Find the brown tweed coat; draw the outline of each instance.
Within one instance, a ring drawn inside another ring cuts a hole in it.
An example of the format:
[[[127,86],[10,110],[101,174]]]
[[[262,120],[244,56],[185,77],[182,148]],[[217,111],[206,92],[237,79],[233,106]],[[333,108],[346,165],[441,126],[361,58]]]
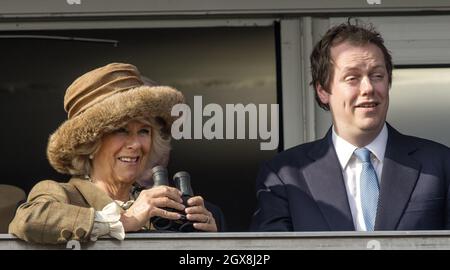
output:
[[[29,195],[27,201],[18,208],[15,216],[9,226],[9,233],[13,234],[19,238],[29,242],[48,244],[64,243],[70,240],[88,241],[93,227],[94,219],[94,211],[102,210],[107,204],[113,201],[106,193],[87,180],[77,178],[73,178],[67,183],[60,183],[50,180],[45,180],[40,182],[34,186]]]

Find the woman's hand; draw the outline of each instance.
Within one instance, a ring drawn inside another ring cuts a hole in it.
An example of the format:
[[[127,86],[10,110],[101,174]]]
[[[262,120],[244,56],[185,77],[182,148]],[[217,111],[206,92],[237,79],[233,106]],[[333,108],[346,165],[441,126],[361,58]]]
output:
[[[203,198],[200,196],[196,196],[190,198],[186,203],[190,206],[185,209],[187,216],[186,216],[189,221],[194,222],[194,228],[199,230],[213,232],[217,232],[217,227],[216,222],[212,214],[205,207]]]
[[[162,208],[171,208],[182,211],[186,208],[182,203],[181,192],[175,188],[167,186],[159,186],[142,191],[139,196],[130,208],[124,213],[122,215],[120,220],[124,227],[125,231],[136,231],[142,228],[151,217],[157,216],[173,220],[181,219],[181,214],[165,210]]]

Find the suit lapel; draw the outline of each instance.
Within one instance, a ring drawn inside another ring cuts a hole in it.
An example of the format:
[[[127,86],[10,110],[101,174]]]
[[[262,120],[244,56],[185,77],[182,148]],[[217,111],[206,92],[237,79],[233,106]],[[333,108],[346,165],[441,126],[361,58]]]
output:
[[[113,201],[107,194],[92,183],[90,181],[76,178],[72,178],[69,183],[73,185],[79,191],[90,206],[97,210],[102,210],[105,206]]]
[[[380,194],[376,219],[375,230],[395,230],[409,201],[411,194],[417,182],[421,167],[419,163],[410,156],[418,148],[413,144],[408,142],[408,137],[399,133],[388,124],[389,135],[384,160],[380,190]]]
[[[332,143],[331,132],[330,128],[325,138],[318,142],[308,154],[310,158],[314,160],[308,167],[303,170],[304,177],[312,196],[317,203],[321,211],[331,230],[345,230],[350,231],[355,229],[354,226],[351,212],[348,201],[344,180],[337,156]]]

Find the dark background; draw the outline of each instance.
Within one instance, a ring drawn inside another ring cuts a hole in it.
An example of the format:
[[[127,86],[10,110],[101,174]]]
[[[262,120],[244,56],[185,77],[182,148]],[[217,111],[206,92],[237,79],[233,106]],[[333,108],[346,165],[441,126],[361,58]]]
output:
[[[0,51],[2,64],[0,68],[0,119],[3,124],[0,141],[2,152],[1,162],[2,176],[0,184],[12,184],[20,187],[28,193],[34,184],[45,179],[67,181],[70,176],[58,174],[48,163],[46,156],[47,137],[66,119],[63,103],[65,89],[80,75],[90,70],[111,62],[126,62],[136,65],[144,75],[159,83],[174,86],[185,94],[188,104],[192,104],[194,95],[202,95],[204,105],[208,103],[219,103],[225,110],[225,103],[277,104],[274,27],[242,27],[224,28],[78,30],[50,31],[0,32]],[[168,169],[170,176],[181,170],[188,171],[191,175],[194,193],[219,206],[225,214],[229,231],[247,231],[255,205],[254,183],[261,162],[270,159],[277,151],[260,151],[260,140],[173,140],[173,149]],[[106,42],[93,42],[48,38],[24,37],[24,35],[44,35],[54,37],[76,37],[117,40],[119,46]]]

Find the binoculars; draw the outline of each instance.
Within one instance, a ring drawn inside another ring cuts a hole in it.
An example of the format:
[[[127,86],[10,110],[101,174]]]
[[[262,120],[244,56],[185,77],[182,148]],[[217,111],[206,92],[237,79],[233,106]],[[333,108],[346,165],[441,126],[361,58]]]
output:
[[[165,218],[159,217],[152,217],[150,220],[156,230],[161,231],[184,232],[195,232],[199,231],[193,227],[193,223],[187,220],[185,213],[181,211],[170,208],[164,208],[165,210],[173,212],[177,212],[181,214],[181,218],[177,220],[170,220]],[[173,178],[176,188],[182,192],[182,197],[183,203],[186,207],[188,206],[187,201],[189,198],[193,196],[193,192],[190,181],[190,174],[184,171],[182,171],[175,174]],[[152,169],[154,185],[155,187],[162,185],[170,186],[168,178],[168,173],[166,168],[162,166],[157,166]]]

